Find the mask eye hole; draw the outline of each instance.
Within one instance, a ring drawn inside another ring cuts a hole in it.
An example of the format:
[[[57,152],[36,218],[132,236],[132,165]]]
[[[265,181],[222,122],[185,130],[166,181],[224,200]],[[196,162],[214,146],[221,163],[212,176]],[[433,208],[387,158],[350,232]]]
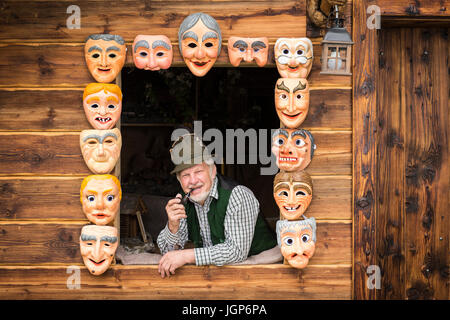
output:
[[[303,191],[297,191],[296,194],[296,196],[306,196],[306,193]]]
[[[109,144],[110,145],[114,143],[114,140],[111,138],[107,138],[109,139],[104,140],[104,144]]]
[[[296,98],[300,100],[303,96],[301,94],[297,94]]]
[[[305,143],[302,139],[299,139],[295,140],[295,142],[296,146],[301,147],[305,145]]]
[[[93,146],[97,145],[98,141],[94,139],[89,140],[87,143],[89,144],[87,145]]]
[[[295,243],[294,242],[293,238],[289,237],[287,237],[282,241],[288,246],[291,246]]]
[[[286,191],[281,191],[277,194],[279,195],[277,196],[288,197],[288,192]]]
[[[105,248],[106,247],[110,247],[111,245],[108,243],[104,243]]]
[[[299,50],[301,49],[297,50],[297,54],[300,55],[302,55],[304,53],[303,50]]]
[[[92,58],[96,58],[95,59],[100,57],[100,54],[98,53],[94,53],[92,56]]]
[[[239,47],[240,52],[244,52],[245,50],[245,48],[243,47]]]
[[[110,105],[109,104],[107,108],[111,110],[115,109],[117,107],[115,105],[111,104]]]
[[[164,52],[158,52],[157,51],[156,56],[160,57],[164,56]]]
[[[86,242],[87,247],[88,246],[92,246],[93,244],[93,242]]]
[[[107,198],[108,201],[110,202],[114,200],[114,195],[108,195]]]
[[[257,48],[254,48],[254,51],[255,53],[259,51],[261,49]]]
[[[306,243],[307,242],[310,240],[310,236],[306,234],[302,236],[302,241]]]
[[[97,104],[92,104],[90,107],[90,108],[95,109],[96,109],[100,106]]]
[[[139,54],[140,56],[145,57],[148,55],[147,52],[143,51],[142,50]]]
[[[283,94],[280,94],[279,98],[280,96],[280,99],[285,100],[287,99],[287,95],[285,93],[281,93]]]
[[[116,58],[117,55],[115,53],[111,53],[108,55],[110,58],[114,58],[112,59]]]
[[[274,142],[275,145],[278,146],[282,146],[284,143],[284,139],[280,137],[281,138],[277,138]]]
[[[289,54],[289,50],[288,49],[285,49],[281,52],[284,52],[282,53],[286,55]]]
[[[192,42],[187,45],[191,48],[194,48],[198,46],[194,43]]]
[[[209,48],[213,47],[213,43],[209,42],[208,41],[205,45],[205,47]]]
[[[88,195],[90,196],[87,196],[87,198],[89,202],[93,202],[95,200],[95,196],[92,195]]]

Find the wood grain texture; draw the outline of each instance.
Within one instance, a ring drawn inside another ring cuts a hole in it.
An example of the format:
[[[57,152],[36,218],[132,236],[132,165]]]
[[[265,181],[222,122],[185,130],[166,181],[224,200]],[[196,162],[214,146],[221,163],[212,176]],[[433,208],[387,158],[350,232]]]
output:
[[[51,44],[43,43],[38,45],[14,44],[4,44],[0,46],[0,54],[3,58],[0,62],[0,87],[12,88],[21,87],[78,87],[83,88],[88,84],[95,81],[91,76],[85,62],[84,53],[84,44]],[[315,55],[312,69],[308,79],[310,86],[331,87],[351,87],[351,76],[321,75],[321,54],[320,43],[315,43],[314,48]],[[214,67],[231,67],[226,50],[226,42],[224,41],[221,53]],[[186,67],[176,43],[172,43],[174,55],[172,67]],[[133,66],[131,43],[128,46],[126,65]],[[270,45],[270,59],[266,67],[271,68],[276,67],[273,57],[273,45]],[[15,73],[11,72],[11,65],[22,71]],[[248,64],[253,68],[257,64]]]
[[[382,16],[423,17],[450,17],[450,0],[420,0],[416,1],[394,0],[377,0],[376,5],[380,6]]]
[[[351,295],[351,267],[347,265],[337,266],[309,266],[303,271],[279,264],[277,265],[205,267],[185,266],[177,270],[175,275],[168,278],[162,279],[157,271],[157,266],[114,266],[101,276],[92,276],[83,265],[80,269],[80,289],[70,291],[67,287],[68,278],[72,273],[66,266],[44,267],[0,267],[0,289],[2,299],[157,299],[184,299],[188,300],[225,299],[262,299],[284,300],[293,299],[349,299]]]
[[[27,223],[23,222],[0,222],[0,264],[5,265],[11,264],[32,265],[52,264],[56,263],[79,264],[83,264],[79,249],[79,238],[82,226],[88,223],[82,221],[78,221],[71,223],[41,223],[31,222]],[[351,264],[351,223],[318,221],[317,226],[317,239],[321,240],[317,242],[315,255],[311,258],[309,265],[338,264]]]

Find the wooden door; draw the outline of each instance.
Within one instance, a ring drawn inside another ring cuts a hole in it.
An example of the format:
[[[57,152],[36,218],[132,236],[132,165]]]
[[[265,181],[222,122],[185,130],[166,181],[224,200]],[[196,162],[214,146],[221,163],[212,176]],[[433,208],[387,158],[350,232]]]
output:
[[[376,161],[376,184],[377,196],[375,200],[376,224],[376,255],[375,260],[381,271],[381,287],[376,294],[376,299],[449,299],[449,156],[449,114],[448,110],[449,92],[449,51],[448,28],[391,28],[379,30],[379,68],[377,82],[377,90],[378,139]]]

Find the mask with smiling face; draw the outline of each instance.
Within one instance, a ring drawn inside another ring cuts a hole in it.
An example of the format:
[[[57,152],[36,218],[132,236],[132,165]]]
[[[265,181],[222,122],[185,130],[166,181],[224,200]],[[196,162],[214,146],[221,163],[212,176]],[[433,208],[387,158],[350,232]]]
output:
[[[267,37],[259,38],[252,38],[230,37],[228,41],[228,54],[230,62],[233,66],[238,67],[242,60],[248,62],[255,61],[259,67],[263,67],[267,62],[268,58],[269,46]]]
[[[275,86],[275,106],[278,117],[285,127],[290,128],[298,128],[304,121],[308,113],[310,98],[308,81],[306,79],[294,78],[279,78]]]
[[[310,175],[302,170],[300,171],[289,172],[281,171],[274,177],[273,188],[274,198],[280,210],[280,212],[284,219],[291,220],[299,220],[309,206],[311,202],[313,189],[312,181]]]
[[[82,204],[83,211],[89,221],[97,225],[107,225],[112,222],[113,222],[119,210],[122,193],[121,192],[121,188],[119,180],[113,175],[106,174],[104,175],[90,175],[83,180],[80,190],[80,200]]]
[[[281,249],[281,252],[283,256],[292,267],[299,269],[305,268],[309,262],[309,259],[314,255],[316,238],[316,223],[314,218],[306,218],[303,220],[293,220],[295,221],[281,220],[277,221],[276,229],[278,245]]]
[[[88,121],[95,129],[104,130],[113,128],[120,118],[122,109],[122,93],[119,87],[115,84],[99,83],[91,83],[85,88],[83,96],[83,107]]]
[[[215,19],[208,15],[200,12],[192,14],[185,18],[180,26],[178,33],[179,48],[186,64],[192,73],[199,77],[205,76],[215,63],[220,53],[222,40],[220,27],[219,26]]]
[[[122,140],[119,128],[108,130],[83,130],[80,135],[80,144],[81,150],[85,163],[92,172],[96,174],[108,174],[113,170],[120,155]]]
[[[121,36],[108,34],[95,34],[89,36],[85,44],[85,59],[89,70],[94,79],[98,82],[107,83],[114,81],[124,65],[126,57],[126,47],[125,42]]]
[[[118,233],[116,227],[108,226],[87,225],[82,228],[80,238],[80,250],[83,261],[90,273],[97,276],[102,274],[108,269],[112,262],[118,245]]]
[[[308,131],[304,129],[285,129],[281,128],[276,130],[272,136],[272,152],[275,156],[277,165],[280,170],[287,171],[294,171],[303,170],[310,164],[316,148],[312,134]]]
[[[163,35],[137,35],[132,46],[133,54],[133,59],[135,66],[140,69],[155,71],[162,69],[168,69],[171,65],[173,58],[173,52],[171,42],[169,38]]]
[[[307,38],[279,38],[276,42],[274,48],[275,60],[279,74],[284,78],[307,78],[312,68],[313,52],[313,48],[311,40]]]

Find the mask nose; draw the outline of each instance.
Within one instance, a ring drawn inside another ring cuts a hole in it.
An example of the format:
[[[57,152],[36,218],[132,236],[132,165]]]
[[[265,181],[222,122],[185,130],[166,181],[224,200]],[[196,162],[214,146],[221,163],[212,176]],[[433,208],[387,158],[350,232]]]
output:
[[[206,55],[205,49],[201,43],[198,47],[198,48],[195,53],[195,57],[198,59],[203,59]]]
[[[100,257],[101,241],[97,240],[99,241],[96,241],[95,246],[93,253],[93,259],[97,262],[99,262]]]
[[[251,49],[248,49],[245,54],[244,57],[244,61],[247,62],[251,62],[253,59],[253,54]]]
[[[148,67],[151,69],[155,68],[157,66],[156,61],[156,60],[153,54],[149,54],[148,63]]]
[[[107,59],[106,54],[101,54],[101,64],[102,66],[106,66],[107,64]]]
[[[101,157],[105,155],[104,148],[102,143],[100,143],[97,148],[97,156],[100,156]]]

